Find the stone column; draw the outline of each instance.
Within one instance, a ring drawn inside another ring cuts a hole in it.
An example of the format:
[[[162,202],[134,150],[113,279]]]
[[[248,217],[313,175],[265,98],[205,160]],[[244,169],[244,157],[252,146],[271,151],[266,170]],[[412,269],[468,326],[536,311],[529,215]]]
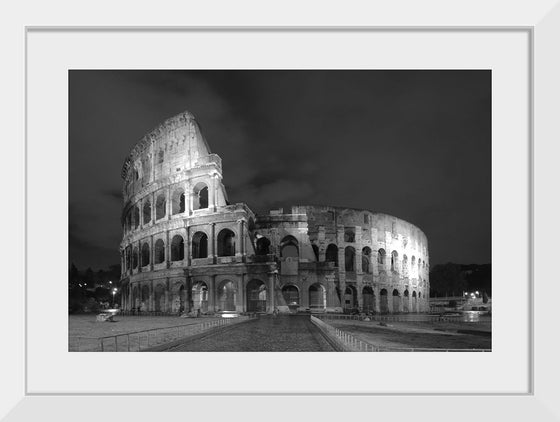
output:
[[[214,313],[217,309],[217,289],[216,276],[212,274],[209,289],[210,289],[209,296],[209,309],[211,303],[212,308],[211,308]]]
[[[169,230],[166,230],[166,236],[165,253],[165,257],[166,267],[168,268],[170,267],[171,259],[171,250],[170,239]]]
[[[150,270],[153,271],[154,267],[155,255],[154,246],[153,235],[150,235]]]
[[[244,239],[244,220],[240,219],[237,222],[237,228],[239,239],[239,249],[240,250],[236,251],[236,256],[241,257],[245,256]]]
[[[410,292],[409,290],[409,295],[408,297],[403,294],[401,300],[402,308],[403,313],[404,311],[404,309],[408,309],[408,312],[410,312],[411,300]]]
[[[151,195],[151,210],[150,208],[151,214],[151,222],[152,226],[155,222],[156,218],[156,192],[153,192]]]
[[[360,273],[360,274],[364,272],[362,269],[362,250],[358,247],[355,248],[354,266],[356,274]]]
[[[186,292],[185,309],[185,313],[191,312],[193,308],[193,304],[192,289],[193,289],[192,276],[186,271],[185,270],[186,277],[186,281],[185,288]]]
[[[192,187],[190,181],[188,181],[185,185],[185,212],[187,215],[191,215],[193,210],[192,201]]]
[[[269,295],[266,296],[269,297],[268,302],[269,309],[267,310],[268,314],[273,312],[276,305],[275,304],[275,294],[274,296],[275,288],[275,274],[274,272],[270,272],[268,273],[269,283]]]
[[[128,247],[129,253],[129,274],[132,275],[133,273],[133,246],[131,243]]]
[[[140,229],[142,229],[144,225],[144,218],[143,211],[144,203],[144,199],[142,199],[138,202],[139,212],[139,225]]]
[[[190,238],[190,226],[187,226],[185,232],[186,230],[186,236],[184,242],[184,261],[185,259],[187,263],[187,267],[191,265],[191,258],[190,247],[191,243]]]
[[[216,174],[212,174],[211,176],[209,189],[208,196],[208,206],[210,210],[216,211],[216,194],[215,196],[216,188]]]
[[[356,299],[358,302],[358,307],[361,311],[364,307],[364,285],[362,276],[361,274],[356,276]]]
[[[246,308],[245,299],[244,277],[244,274],[241,274],[238,281],[238,296],[236,306],[238,312],[244,312]]]
[[[142,266],[143,264],[141,260],[142,253],[141,246],[141,240],[138,240],[138,272],[142,272]]]
[[[216,242],[215,227],[215,223],[211,223],[210,226],[211,230],[210,231],[210,239],[208,239],[209,247],[209,258],[211,258],[213,263],[216,263],[216,255],[217,251]]]
[[[343,247],[338,247],[338,264],[339,278],[344,278],[345,280],[345,248]]]
[[[340,279],[339,282],[340,296],[340,300],[341,308],[344,309],[345,309],[346,305],[345,294],[346,288],[346,284],[345,280]]]
[[[166,197],[165,211],[166,213],[165,217],[168,221],[170,219],[172,214],[171,187],[167,187],[165,193]]]
[[[379,287],[375,286],[374,286],[373,290],[374,294],[374,310],[376,313],[380,313],[380,291]]]

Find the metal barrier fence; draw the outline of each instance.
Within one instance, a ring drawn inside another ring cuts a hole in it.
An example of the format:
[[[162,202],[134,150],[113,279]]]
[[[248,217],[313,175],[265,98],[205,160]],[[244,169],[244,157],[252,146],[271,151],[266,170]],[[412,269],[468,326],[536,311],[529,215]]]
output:
[[[234,318],[226,318],[214,320],[198,324],[192,324],[150,329],[100,337],[89,337],[81,336],[74,339],[74,342],[69,342],[69,351],[122,352],[135,352],[148,349],[153,347],[209,331],[216,328],[246,321],[255,317],[253,316],[241,316]]]
[[[323,321],[324,316],[319,317],[310,316],[311,322],[316,326],[332,341],[336,344],[341,351],[356,352],[491,352],[491,349],[455,349],[433,348],[412,348],[390,347],[375,345],[357,338],[351,334],[330,325]]]
[[[175,312],[151,311],[136,311],[138,310],[132,311],[120,310],[118,314],[118,316],[151,316],[149,317],[158,316],[178,316],[182,314],[183,313]]]
[[[480,323],[487,323],[490,321],[486,319],[478,320],[465,320],[465,316],[428,315],[424,314],[420,314],[416,315],[412,314],[397,315],[399,314],[383,315],[356,315],[334,314],[321,314],[319,318],[329,320],[350,320],[363,321],[386,322],[457,322]]]

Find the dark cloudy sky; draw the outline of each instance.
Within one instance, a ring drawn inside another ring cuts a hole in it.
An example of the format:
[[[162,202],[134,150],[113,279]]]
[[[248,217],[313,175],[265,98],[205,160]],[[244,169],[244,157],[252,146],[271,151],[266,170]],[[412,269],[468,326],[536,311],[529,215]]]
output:
[[[79,269],[100,269],[119,262],[121,195],[121,167],[131,148],[144,134],[167,118],[186,110],[194,113],[213,152],[223,159],[223,175],[230,202],[246,202],[256,213],[297,204],[316,204],[368,209],[397,216],[419,226],[428,236],[431,265],[448,262],[483,264],[491,262],[491,71],[79,71],[69,71],[69,256]]]

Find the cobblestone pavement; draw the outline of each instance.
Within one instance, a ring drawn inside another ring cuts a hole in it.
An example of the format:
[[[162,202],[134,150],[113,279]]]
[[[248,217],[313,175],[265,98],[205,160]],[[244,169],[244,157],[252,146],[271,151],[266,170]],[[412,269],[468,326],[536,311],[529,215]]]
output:
[[[281,316],[275,317],[266,315],[254,320],[225,329],[191,341],[187,340],[183,343],[173,347],[167,351],[226,352],[301,352],[306,351],[310,352],[335,351],[311,322],[308,315]]]

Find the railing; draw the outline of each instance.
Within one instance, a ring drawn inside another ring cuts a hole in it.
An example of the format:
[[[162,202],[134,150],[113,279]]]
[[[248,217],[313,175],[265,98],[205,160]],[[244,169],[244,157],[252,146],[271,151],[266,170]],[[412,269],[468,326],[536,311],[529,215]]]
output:
[[[141,311],[133,310],[135,311],[129,310],[120,310],[118,314],[118,316],[147,316],[151,317],[156,316],[178,316],[182,314],[182,312],[156,311]]]
[[[74,341],[69,343],[69,351],[123,352],[133,352],[145,350],[160,345],[198,334],[210,331],[216,328],[246,321],[255,317],[253,316],[240,316],[235,318],[227,318],[210,321],[198,324],[192,324],[150,329],[100,337],[87,337],[81,336],[74,339]]]
[[[363,315],[325,314],[321,316],[322,319],[333,320],[339,319],[346,320],[353,320],[362,321],[366,320],[377,322],[458,322],[481,323],[488,322],[488,320],[470,320],[466,321],[464,316],[429,315],[423,314],[404,314],[400,315],[396,314],[386,315]]]
[[[321,330],[331,341],[339,351],[356,352],[491,352],[491,349],[466,349],[422,348],[391,347],[375,345],[357,338],[349,333],[334,327],[323,321],[324,316],[318,317],[310,316],[311,322]]]

